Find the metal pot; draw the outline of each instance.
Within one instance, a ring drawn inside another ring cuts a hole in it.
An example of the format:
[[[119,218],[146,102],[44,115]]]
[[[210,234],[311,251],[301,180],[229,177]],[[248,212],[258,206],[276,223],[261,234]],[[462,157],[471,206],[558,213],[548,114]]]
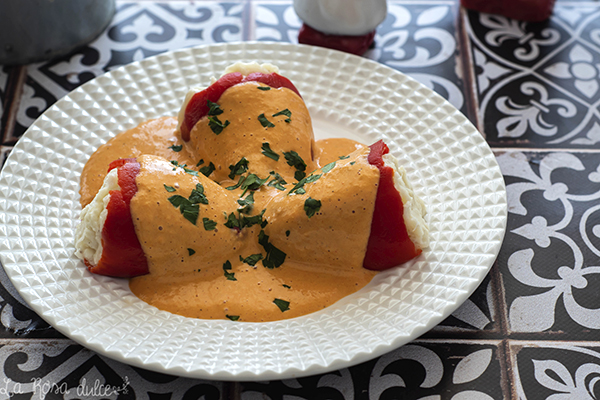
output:
[[[25,64],[48,59],[66,54],[94,39],[107,27],[115,12],[115,0],[0,0],[0,64]]]

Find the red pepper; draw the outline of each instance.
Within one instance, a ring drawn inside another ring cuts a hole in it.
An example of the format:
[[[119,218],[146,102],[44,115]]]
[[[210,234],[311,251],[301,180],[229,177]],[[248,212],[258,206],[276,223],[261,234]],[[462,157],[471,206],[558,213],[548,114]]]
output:
[[[303,24],[299,32],[298,39],[299,43],[304,44],[318,46],[338,50],[357,55],[361,55],[367,51],[374,41],[375,34],[375,30],[372,31],[364,35],[357,36],[345,35],[336,35],[323,33],[305,24]]]
[[[403,217],[404,208],[401,197],[394,185],[394,169],[385,165],[382,156],[389,153],[389,147],[381,140],[370,146],[370,152],[368,158],[369,164],[376,166],[380,171],[380,177],[376,195],[375,206],[365,258],[363,262],[363,267],[372,270],[381,271],[401,264],[421,254],[421,249],[416,249],[407,232]]]
[[[542,21],[548,19],[552,13],[555,0],[461,0],[462,6],[466,8],[481,12],[500,15],[519,20],[534,22]]]
[[[137,191],[135,179],[140,170],[140,164],[134,159],[121,159],[112,162],[109,167],[109,171],[117,167],[118,183],[122,190],[110,190],[110,199],[107,205],[107,217],[102,230],[102,242],[103,250],[101,258],[97,266],[92,266],[86,261],[89,271],[93,273],[117,277],[132,277],[149,273],[147,260],[137,237],[130,212],[130,202]]]
[[[193,95],[185,109],[184,120],[181,125],[180,129],[183,141],[189,141],[190,137],[190,133],[195,124],[202,118],[208,114],[209,108],[207,100],[213,102],[217,102],[223,93],[229,88],[240,83],[254,81],[263,83],[273,88],[285,87],[293,91],[300,96],[299,92],[290,80],[276,73],[271,73],[267,74],[258,72],[252,73],[245,77],[239,72],[225,74],[218,80],[206,89]]]

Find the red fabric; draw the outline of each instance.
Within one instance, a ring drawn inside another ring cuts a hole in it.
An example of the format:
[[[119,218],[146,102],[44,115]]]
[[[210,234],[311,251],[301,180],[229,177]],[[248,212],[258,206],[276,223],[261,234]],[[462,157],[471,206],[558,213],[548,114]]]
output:
[[[376,195],[375,206],[365,258],[363,262],[363,267],[372,270],[381,271],[401,264],[419,255],[421,250],[417,250],[408,235],[403,217],[403,205],[401,197],[395,187],[393,178],[394,170],[390,167],[385,165],[382,156],[389,153],[389,147],[381,140],[371,145],[368,160],[369,164],[376,166],[380,171],[380,177]]]
[[[318,46],[338,50],[357,55],[361,55],[365,53],[374,42],[375,30],[364,35],[357,36],[343,35],[332,35],[321,32],[303,23],[298,36],[299,43],[304,44]]]
[[[461,4],[466,8],[481,12],[500,15],[519,20],[534,22],[542,21],[548,19],[552,13],[555,0],[461,0]]]
[[[110,198],[107,208],[108,214],[102,230],[102,242],[103,250],[101,258],[97,266],[92,266],[86,261],[89,271],[93,273],[117,277],[132,277],[149,273],[147,260],[139,242],[131,216],[130,209],[130,202],[137,191],[135,180],[140,170],[140,164],[134,159],[121,159],[110,163],[109,170],[117,168],[118,182],[121,190],[110,190]]]
[[[224,92],[229,88],[240,83],[254,81],[262,83],[274,88],[284,87],[292,90],[301,97],[299,92],[290,80],[276,73],[271,73],[267,74],[258,72],[252,73],[245,77],[240,72],[226,74],[206,89],[195,94],[190,100],[185,111],[184,120],[180,129],[183,141],[189,141],[190,137],[190,133],[195,124],[202,118],[208,114],[209,108],[207,100],[216,103]]]

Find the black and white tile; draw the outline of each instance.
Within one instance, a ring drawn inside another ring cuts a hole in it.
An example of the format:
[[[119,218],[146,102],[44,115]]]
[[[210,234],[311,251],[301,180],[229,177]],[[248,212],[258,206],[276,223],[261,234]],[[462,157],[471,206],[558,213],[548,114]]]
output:
[[[474,64],[475,88],[479,107],[478,116],[480,127],[491,145],[508,147],[565,148],[600,148],[600,116],[598,109],[600,98],[600,6],[596,3],[568,3],[557,5],[551,20],[541,23],[530,23],[508,19],[504,17],[470,11],[463,14],[471,45],[471,56]]]
[[[506,181],[509,212],[506,237],[498,261],[503,277],[507,308],[508,328],[511,333],[528,333],[553,332],[573,338],[597,337],[600,330],[600,243],[600,153],[581,153],[551,152],[537,153],[507,152],[497,157]]]
[[[322,375],[281,381],[248,383],[242,383],[242,400],[325,399],[339,399],[380,400],[395,399],[462,400],[472,399],[483,400],[503,399],[503,392],[497,342],[491,341],[468,342],[464,341],[432,341],[415,341],[374,360],[349,368]]]
[[[185,1],[161,2],[117,2],[117,12],[109,26],[98,38],[86,46],[69,55],[53,61],[28,65],[27,76],[17,117],[17,126],[13,134],[17,139],[41,113],[66,94],[82,84],[114,68],[167,51],[198,45],[242,40],[242,15],[245,3],[241,2]]]

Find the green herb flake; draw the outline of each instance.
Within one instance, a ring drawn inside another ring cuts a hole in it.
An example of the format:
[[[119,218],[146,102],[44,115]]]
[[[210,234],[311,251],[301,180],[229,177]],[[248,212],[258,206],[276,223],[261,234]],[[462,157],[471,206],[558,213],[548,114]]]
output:
[[[228,176],[231,180],[235,179],[235,176],[244,174],[247,171],[248,167],[248,160],[244,157],[243,157],[234,165],[229,165],[230,173]]]
[[[289,308],[290,302],[286,301],[281,299],[275,298],[273,302],[282,312],[289,310]]]
[[[240,187],[245,180],[247,178],[243,176],[240,176],[240,177],[237,184],[235,185],[230,186],[225,188],[227,190],[234,190]]]
[[[179,164],[176,160],[172,160],[169,162],[175,166],[183,169],[185,173],[189,174],[193,176],[199,176],[197,171],[192,170],[187,168],[187,164]],[[177,170],[175,169],[177,168],[173,168],[173,171]]]
[[[202,184],[201,183],[197,183],[195,189],[193,189],[189,197],[189,199],[190,203],[199,204],[208,204],[208,200],[205,194],[204,193],[204,188]]]
[[[189,221],[196,226],[197,219],[199,214],[199,204],[192,204],[189,200],[182,196],[178,195],[175,195],[168,198],[172,205],[180,209],[181,214]]]
[[[268,181],[267,186],[274,187],[281,191],[285,191],[285,187],[283,185],[287,184],[287,183],[280,174],[277,173],[271,170],[270,174],[273,178],[269,183]]]
[[[240,316],[234,315],[227,315],[226,313],[226,318],[230,319],[232,321],[238,321],[240,318]]]
[[[213,230],[216,228],[217,224],[217,222],[205,217],[202,219],[204,228],[207,231]]]
[[[292,151],[283,153],[288,165],[294,167],[299,171],[305,171],[306,168],[306,164],[303,160],[299,155],[298,153],[292,150]]]
[[[313,199],[309,197],[305,202],[304,205],[304,210],[309,219],[310,218],[316,213],[320,210],[321,206],[322,205],[320,200]]]
[[[180,152],[182,150],[183,146],[181,145],[173,145],[168,147],[170,149],[171,149],[176,152]]]
[[[262,154],[269,158],[274,159],[272,160],[278,161],[280,157],[277,153],[272,150],[269,143],[265,142],[266,143],[262,143]]]
[[[232,268],[232,266],[229,260],[227,260],[223,265],[224,276],[229,280],[233,281],[237,281],[236,277],[235,279],[235,274],[231,272],[229,272]]]
[[[249,190],[257,190],[264,184],[265,184],[269,177],[263,179],[259,178],[256,174],[249,174],[246,178],[241,185],[241,187],[244,191],[241,196],[245,195],[246,191]]]
[[[321,168],[321,169],[323,173],[327,173],[331,171],[336,165],[336,162],[334,161],[330,163]]]
[[[212,162],[210,162],[208,166],[203,166],[205,167],[200,168],[199,172],[208,177],[214,172],[216,168]]]
[[[260,253],[256,253],[258,254],[253,254],[245,258],[242,258],[240,255],[240,261],[247,264],[251,266],[255,266],[258,262],[259,261],[263,259],[263,255]]]
[[[284,288],[291,289],[291,286],[285,284],[282,285]]]
[[[291,231],[290,230],[286,230],[285,234],[287,238],[288,236],[289,238]]]
[[[350,158],[350,156],[348,155],[344,156],[340,156],[339,159],[342,160]]]
[[[207,100],[207,105],[209,108],[208,112],[207,114],[211,116],[215,116],[219,115],[223,113],[223,111],[220,107],[220,105],[209,100]]]
[[[291,121],[291,116],[292,114],[290,110],[286,108],[286,109],[283,110],[277,113],[272,115],[272,117],[283,115],[287,117],[285,120],[286,123],[290,123]]]
[[[191,249],[192,248],[187,248],[188,252],[188,255],[191,256],[195,254],[196,253],[195,250]]]
[[[249,213],[252,209],[254,202],[253,192],[252,192],[246,196],[246,198],[237,200],[238,204],[243,207],[237,210],[241,213]]]
[[[353,161],[349,163],[351,164],[349,165],[353,165],[357,162]]]
[[[204,163],[204,159],[200,159],[196,165],[196,167],[198,167]]]
[[[166,191],[169,192],[173,192],[177,190],[174,187],[166,185],[165,183],[164,185],[163,185]]]
[[[271,87],[267,86],[258,86],[257,88],[258,90],[267,91],[271,90]]]
[[[262,260],[263,266],[269,269],[279,268],[284,262],[286,257],[286,253],[277,248],[271,243],[269,241],[269,236],[264,233],[264,230],[261,230],[258,237],[258,242],[265,250],[267,254],[265,258]]]
[[[322,175],[322,174],[313,175],[311,174],[300,181],[292,188],[288,194],[305,194],[306,192],[304,188],[304,184],[312,183],[318,180]]]
[[[306,173],[303,171],[295,171],[294,178],[298,181],[300,181],[306,177]]]
[[[228,215],[227,220],[224,224],[227,227],[231,229],[241,230],[241,221],[236,216],[233,212]]]
[[[263,113],[258,116],[258,120],[261,124],[263,127],[268,128],[275,127],[275,125],[268,120]]]
[[[231,123],[227,119],[224,123],[220,121],[218,117],[209,115],[208,117],[209,123],[208,125],[215,134],[218,135]]]

